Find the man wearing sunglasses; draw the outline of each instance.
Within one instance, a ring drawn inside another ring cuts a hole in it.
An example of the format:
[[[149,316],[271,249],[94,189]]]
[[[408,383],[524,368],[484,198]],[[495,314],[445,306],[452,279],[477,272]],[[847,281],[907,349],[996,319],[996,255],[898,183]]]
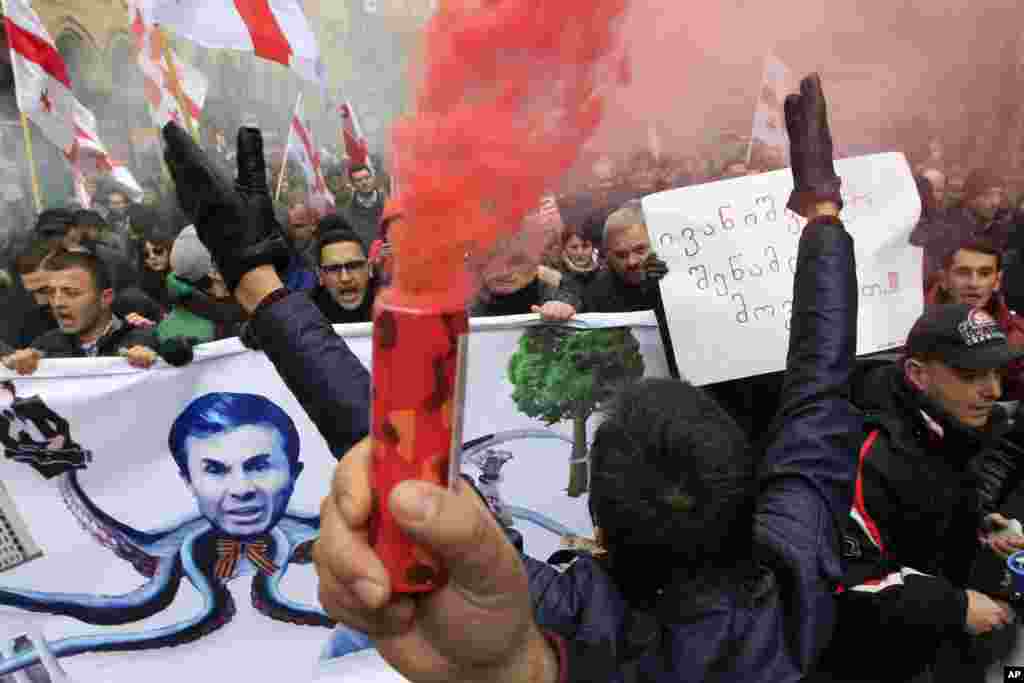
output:
[[[317,250],[319,284],[311,294],[318,308],[332,324],[366,322],[371,320],[373,303],[376,291],[376,281],[373,277],[365,247],[359,237],[340,216],[332,215],[321,220]]]

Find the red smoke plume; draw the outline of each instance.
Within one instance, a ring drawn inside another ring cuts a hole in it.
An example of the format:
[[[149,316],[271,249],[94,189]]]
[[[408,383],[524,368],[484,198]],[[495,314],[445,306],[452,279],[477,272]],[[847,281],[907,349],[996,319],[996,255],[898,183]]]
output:
[[[425,34],[423,79],[415,98],[415,116],[397,123],[392,133],[394,149],[399,150],[396,173],[401,178],[405,220],[392,228],[396,267],[393,284],[406,300],[433,306],[462,305],[469,293],[465,262],[466,252],[486,250],[498,238],[516,231],[527,213],[538,206],[542,192],[568,169],[603,117],[605,96],[626,75],[617,34],[628,0],[560,0],[554,3],[531,0],[447,0],[429,23]]]

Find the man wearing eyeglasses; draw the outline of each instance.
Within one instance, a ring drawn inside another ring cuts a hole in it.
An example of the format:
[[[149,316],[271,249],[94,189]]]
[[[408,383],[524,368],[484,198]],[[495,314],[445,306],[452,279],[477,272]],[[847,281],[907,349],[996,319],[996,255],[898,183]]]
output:
[[[312,293],[313,300],[326,318],[333,324],[363,322],[370,322],[376,287],[376,282],[372,274],[365,247],[358,235],[351,229],[341,217],[334,215],[321,220],[317,252],[319,285]]]

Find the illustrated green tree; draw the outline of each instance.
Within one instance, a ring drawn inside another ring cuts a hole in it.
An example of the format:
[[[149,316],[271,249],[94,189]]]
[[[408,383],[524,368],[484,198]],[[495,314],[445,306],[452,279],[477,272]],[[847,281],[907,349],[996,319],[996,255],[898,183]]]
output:
[[[615,328],[583,330],[557,325],[540,325],[528,329],[520,339],[518,348],[509,361],[509,378],[514,387],[512,397],[521,412],[551,425],[565,419],[572,419],[574,431],[568,494],[574,498],[588,491],[586,421],[608,396],[617,384],[643,376],[644,364],[637,339],[629,328]]]

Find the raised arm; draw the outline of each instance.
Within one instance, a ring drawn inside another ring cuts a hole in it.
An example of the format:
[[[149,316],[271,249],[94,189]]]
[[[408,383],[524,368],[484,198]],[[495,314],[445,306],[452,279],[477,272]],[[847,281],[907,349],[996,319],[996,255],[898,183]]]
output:
[[[370,375],[307,297],[287,291],[278,275],[287,267],[289,252],[276,219],[267,186],[262,137],[258,129],[242,128],[238,136],[238,176],[233,185],[179,125],[172,122],[165,127],[166,159],[173,175],[181,208],[194,222],[200,239],[210,251],[226,283],[241,304],[253,315],[253,328],[270,360],[325,438],[337,458],[368,433]]]
[[[834,173],[825,102],[817,76],[803,80],[800,94],[787,97],[786,110],[795,187],[788,206],[809,219],[799,242],[787,366],[778,413],[769,434],[760,473],[761,487],[755,524],[759,548],[794,588],[794,604],[802,613],[793,616],[798,628],[791,635],[789,646],[805,671],[812,666],[832,629],[831,590],[842,574],[839,539],[841,525],[850,509],[858,443],[863,428],[861,415],[849,401],[849,382],[855,361],[858,294],[852,240],[838,217],[841,202],[838,177]]]
[[[835,175],[825,99],[816,74],[802,80],[800,94],[787,97],[785,109],[791,144],[794,187],[788,207],[809,219],[799,241],[786,372],[779,407],[762,467],[763,490],[770,494],[773,485],[791,488],[783,480],[796,478],[819,497],[811,504],[825,504],[837,528],[848,513],[851,500],[856,448],[863,429],[859,414],[849,402],[849,382],[855,361],[858,296],[852,239],[837,216],[842,206],[839,178]]]

